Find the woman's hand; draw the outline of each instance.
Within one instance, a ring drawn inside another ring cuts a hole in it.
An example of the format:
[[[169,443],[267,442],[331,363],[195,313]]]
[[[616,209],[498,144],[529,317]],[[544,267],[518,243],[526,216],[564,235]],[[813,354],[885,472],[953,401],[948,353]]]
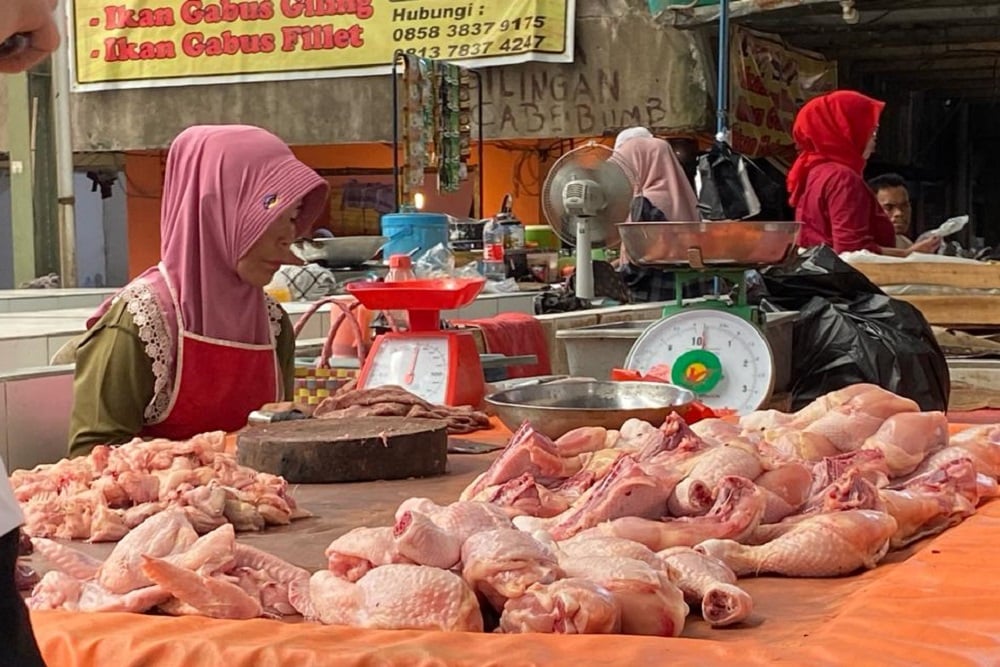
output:
[[[942,240],[937,236],[931,236],[927,238],[916,242],[908,249],[910,253],[926,253],[933,254],[940,248]]]
[[[53,15],[58,0],[4,0],[4,6],[0,16],[0,43],[10,48],[9,52],[0,54],[0,72],[11,74],[26,70],[43,60],[59,46],[60,37]]]

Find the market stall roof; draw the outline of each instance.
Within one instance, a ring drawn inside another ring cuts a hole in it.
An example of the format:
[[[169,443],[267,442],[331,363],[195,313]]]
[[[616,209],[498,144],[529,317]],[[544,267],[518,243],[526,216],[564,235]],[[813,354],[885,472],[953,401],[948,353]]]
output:
[[[732,21],[745,27],[782,36],[791,45],[816,51],[838,61],[853,77],[869,75],[878,80],[891,81],[896,86],[944,97],[960,96],[966,99],[993,99],[1000,92],[1000,3],[990,0],[730,0],[730,13]],[[649,0],[650,8],[662,23],[684,29],[716,24],[719,16],[719,0]]]

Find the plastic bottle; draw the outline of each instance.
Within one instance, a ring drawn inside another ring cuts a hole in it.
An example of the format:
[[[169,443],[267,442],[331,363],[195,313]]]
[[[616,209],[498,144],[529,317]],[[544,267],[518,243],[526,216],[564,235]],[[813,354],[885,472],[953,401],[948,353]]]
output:
[[[415,280],[416,278],[412,268],[412,262],[410,256],[405,254],[392,254],[389,260],[389,270],[385,277],[384,282],[388,283]],[[395,324],[397,329],[401,330],[408,329],[408,314],[406,310],[392,310],[386,314]]]
[[[483,229],[483,275],[490,281],[502,281],[506,278],[505,247],[505,231],[502,225],[494,218],[490,218],[485,221]]]

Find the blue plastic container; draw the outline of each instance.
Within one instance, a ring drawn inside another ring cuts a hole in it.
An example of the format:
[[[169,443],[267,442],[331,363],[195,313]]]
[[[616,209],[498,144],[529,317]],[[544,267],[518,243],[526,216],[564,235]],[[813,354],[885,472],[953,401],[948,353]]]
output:
[[[449,229],[448,216],[443,214],[415,212],[403,212],[383,215],[381,219],[381,235],[390,239],[383,248],[383,257],[387,258],[394,254],[412,254],[415,259],[436,245],[443,244],[447,247],[449,240]]]

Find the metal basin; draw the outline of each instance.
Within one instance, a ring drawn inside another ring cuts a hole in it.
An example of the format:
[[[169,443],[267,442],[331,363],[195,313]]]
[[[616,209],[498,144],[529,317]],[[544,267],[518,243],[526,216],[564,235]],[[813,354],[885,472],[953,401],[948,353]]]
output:
[[[582,381],[564,381],[516,388],[487,396],[485,400],[503,423],[513,432],[525,421],[529,421],[536,430],[554,439],[576,428],[584,426],[600,426],[610,429],[619,429],[629,418],[637,418],[659,426],[671,412],[681,410],[694,400],[694,393],[670,384],[643,382]]]
[[[388,241],[388,237],[380,236],[353,236],[345,237],[308,239],[296,242],[292,247],[293,252],[301,259],[305,261],[321,261],[332,267],[357,267],[372,259]]]
[[[634,222],[617,225],[624,249],[632,263],[641,266],[700,268],[739,267],[750,268],[781,264],[791,256],[795,248],[795,242],[801,223],[794,222],[733,221],[729,222]]]

